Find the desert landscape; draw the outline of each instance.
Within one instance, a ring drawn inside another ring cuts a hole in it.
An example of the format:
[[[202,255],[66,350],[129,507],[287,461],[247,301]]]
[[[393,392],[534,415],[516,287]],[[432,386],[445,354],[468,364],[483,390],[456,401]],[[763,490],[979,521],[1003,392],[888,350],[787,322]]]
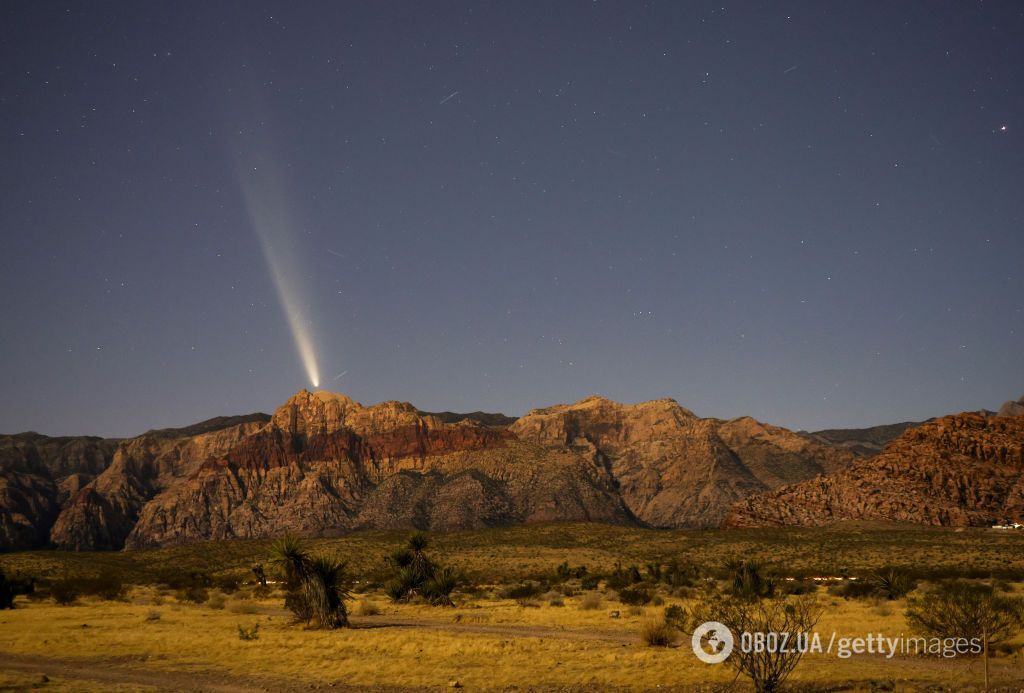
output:
[[[1013,529],[1024,508],[1024,422],[1019,401],[985,411],[866,431],[793,432],[750,419],[701,419],[670,399],[625,406],[599,397],[533,411],[518,419],[488,414],[426,413],[399,401],[365,406],[342,394],[300,390],[272,414],[226,417],[122,440],[15,435],[2,438],[4,552],[0,562],[17,607],[0,616],[0,655],[7,689],[110,690],[295,690],[318,686],[355,690],[426,690],[449,686],[491,690],[710,690],[761,686],[742,672],[699,662],[688,647],[693,618],[729,603],[814,603],[816,631],[847,637],[927,632],[914,615],[942,585],[971,585],[1010,619],[992,641],[988,658],[807,652],[784,682],[799,690],[960,690],[984,686],[983,660],[988,662],[989,690],[1015,690],[1024,680],[1024,529]],[[339,590],[326,616],[295,604],[308,599],[297,570],[324,558],[324,584]]]
[[[92,691],[618,693],[1024,693],[1024,396],[1024,179],[1024,7],[1019,0],[772,2],[705,0],[369,0],[146,0],[5,0],[0,3],[0,693]]]

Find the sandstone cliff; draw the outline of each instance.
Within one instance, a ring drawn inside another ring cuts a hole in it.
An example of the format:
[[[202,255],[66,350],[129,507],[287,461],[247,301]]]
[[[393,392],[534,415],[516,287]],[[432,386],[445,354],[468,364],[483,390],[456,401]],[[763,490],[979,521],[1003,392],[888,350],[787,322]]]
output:
[[[615,492],[613,481],[606,471],[566,451],[553,452],[519,441],[505,428],[483,426],[467,419],[450,425],[434,415],[423,415],[410,405],[391,401],[365,408],[344,395],[301,391],[277,410],[266,427],[219,456],[210,457],[197,471],[147,504],[127,542],[130,547],[211,539],[274,535],[286,530],[304,534],[321,534],[363,527],[419,527],[427,529],[455,529],[544,520],[593,520],[628,523],[632,519]]]
[[[607,466],[618,483],[624,503],[642,522],[659,527],[717,527],[734,501],[788,481],[803,479],[839,468],[854,459],[851,453],[827,446],[784,429],[767,426],[747,417],[726,422],[714,419],[701,419],[669,398],[627,406],[594,396],[572,404],[531,411],[509,428],[519,437],[554,449],[566,447]]]
[[[878,520],[953,526],[982,526],[1010,519],[1024,519],[1024,418],[965,413],[938,419],[908,430],[876,457],[858,461],[838,472],[742,500],[733,507],[725,523],[734,527],[771,526],[819,526],[845,520]]]

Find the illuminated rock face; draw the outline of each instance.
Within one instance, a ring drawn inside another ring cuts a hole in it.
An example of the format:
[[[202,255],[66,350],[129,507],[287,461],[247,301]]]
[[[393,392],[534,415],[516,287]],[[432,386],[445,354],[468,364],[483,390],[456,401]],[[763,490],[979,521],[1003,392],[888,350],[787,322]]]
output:
[[[1012,510],[1020,492],[1020,425],[981,415],[951,416],[908,431],[875,460],[860,460],[846,447],[743,417],[728,421],[701,418],[669,399],[627,405],[596,397],[531,412],[516,421],[496,415],[428,414],[400,401],[364,406],[341,394],[299,391],[272,414],[214,419],[188,428],[154,431],[126,440],[59,439],[31,434],[0,437],[0,549],[53,545],[73,549],[113,549],[296,532],[313,536],[367,528],[463,529],[541,521],[595,521],[669,527],[710,527],[728,524],[813,524],[812,518],[885,517],[937,524],[975,524],[987,519],[990,509]],[[950,463],[932,470],[924,461],[938,450]],[[886,496],[873,489],[886,485],[897,490]],[[814,509],[824,504],[832,515]]]
[[[943,417],[906,431],[875,457],[861,460],[830,476],[810,480],[742,500],[731,511],[725,524],[736,527],[771,526],[820,526],[847,520],[889,521],[948,526],[983,526],[1024,517],[1024,417],[994,416],[975,412]]]

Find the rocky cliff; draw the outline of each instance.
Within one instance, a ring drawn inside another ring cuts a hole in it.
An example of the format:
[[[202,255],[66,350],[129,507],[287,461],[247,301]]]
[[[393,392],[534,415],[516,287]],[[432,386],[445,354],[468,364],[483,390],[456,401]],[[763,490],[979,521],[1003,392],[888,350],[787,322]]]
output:
[[[1020,454],[1020,438],[979,415],[963,415],[936,432],[936,422],[908,430],[877,459],[864,460],[842,440],[832,443],[827,436],[797,433],[744,417],[726,421],[699,417],[670,399],[625,405],[598,397],[532,411],[517,421],[495,414],[432,414],[395,400],[366,407],[345,395],[301,390],[269,416],[220,417],[185,428],[153,430],[131,439],[53,438],[31,434],[0,437],[0,549],[54,546],[70,549],[114,549],[295,532],[321,535],[366,528],[465,529],[524,522],[581,520],[669,527],[715,527],[727,517],[732,525],[811,523],[822,503],[829,509],[821,523],[848,516],[905,518],[909,521],[968,524],[985,521],[989,506],[1014,510],[1013,471]],[[948,501],[920,500],[946,492]],[[933,469],[925,461],[942,459]]]
[[[736,527],[773,526],[821,526],[844,520],[877,520],[951,526],[982,526],[1010,519],[1024,519],[1024,417],[991,416],[977,413],[966,413],[937,419],[907,430],[876,457],[860,460],[835,473],[741,500],[732,508],[725,525]]]
[[[594,396],[573,404],[534,410],[509,427],[521,440],[532,441],[551,449],[569,449],[608,468],[617,481],[622,499],[634,515],[646,524],[659,527],[718,527],[732,502],[771,488],[783,482],[806,478],[839,468],[853,460],[853,455],[845,450],[830,447],[785,429],[765,425],[747,417],[728,421],[700,418],[669,398],[627,406]]]

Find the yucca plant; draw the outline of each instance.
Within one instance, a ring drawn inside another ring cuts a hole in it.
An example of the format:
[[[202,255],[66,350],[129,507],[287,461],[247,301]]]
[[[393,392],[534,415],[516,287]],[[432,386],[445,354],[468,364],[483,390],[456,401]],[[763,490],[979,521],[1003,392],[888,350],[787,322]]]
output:
[[[889,600],[895,600],[904,598],[908,594],[916,587],[915,581],[905,572],[895,568],[891,568],[883,572],[872,576],[871,581],[875,585],[877,592]]]
[[[392,553],[387,560],[396,571],[395,577],[385,585],[385,593],[394,601],[407,601],[417,595],[421,596],[434,606],[454,606],[451,596],[461,579],[460,573],[452,568],[443,568],[435,565],[426,554],[426,549],[429,543],[427,536],[424,532],[417,531],[410,535],[405,547]]]
[[[454,606],[451,596],[461,579],[460,573],[452,567],[442,567],[434,571],[434,575],[423,584],[422,591],[423,596],[434,606]]]
[[[274,542],[271,548],[271,561],[284,579],[287,593],[285,604],[299,620],[316,621],[322,628],[335,628],[349,625],[345,601],[350,597],[344,586],[345,562],[333,556],[311,556],[297,537],[287,536]]]

